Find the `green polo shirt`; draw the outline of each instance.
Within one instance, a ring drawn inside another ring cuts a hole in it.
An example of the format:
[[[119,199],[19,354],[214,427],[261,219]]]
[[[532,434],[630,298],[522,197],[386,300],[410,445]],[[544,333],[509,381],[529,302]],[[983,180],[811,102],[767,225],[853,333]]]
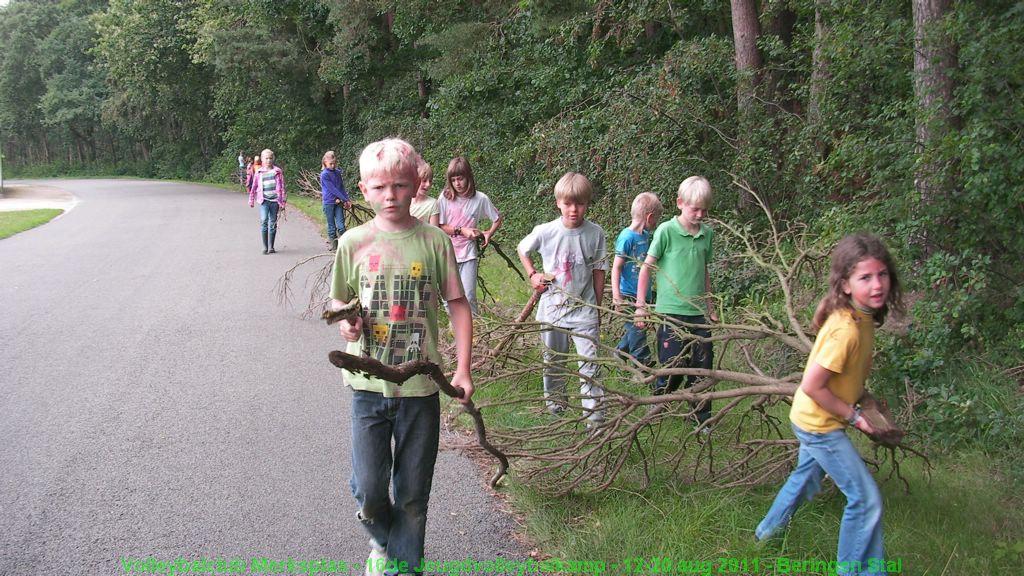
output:
[[[656,287],[657,291],[655,311],[664,314],[689,315],[702,315],[706,314],[705,289],[705,273],[712,257],[713,230],[702,223],[698,233],[693,235],[686,231],[677,217],[658,225],[647,253],[657,259]]]

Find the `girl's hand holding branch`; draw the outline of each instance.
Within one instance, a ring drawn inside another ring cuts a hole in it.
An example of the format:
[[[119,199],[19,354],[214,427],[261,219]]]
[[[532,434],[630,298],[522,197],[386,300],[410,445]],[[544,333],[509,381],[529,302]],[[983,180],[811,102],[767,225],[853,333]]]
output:
[[[856,428],[860,430],[867,435],[871,435],[875,433],[874,429],[865,417],[861,416],[857,420],[853,425]]]
[[[481,233],[481,235],[483,238],[483,242],[481,247],[486,247],[489,243],[490,239],[493,234],[493,228],[492,231],[489,231]]]

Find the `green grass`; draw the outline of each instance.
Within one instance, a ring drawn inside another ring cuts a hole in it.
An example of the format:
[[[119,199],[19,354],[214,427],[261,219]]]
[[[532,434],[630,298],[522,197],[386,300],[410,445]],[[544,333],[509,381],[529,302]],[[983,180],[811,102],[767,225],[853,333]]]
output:
[[[34,210],[30,210],[6,212],[0,212],[0,239],[7,238],[23,231],[28,230],[46,223],[62,213],[64,210],[56,209],[38,209]]]
[[[287,199],[289,208],[296,208],[317,223],[322,236],[326,237],[326,223],[322,206],[322,202],[319,198],[315,199],[295,194],[290,194]]]
[[[730,571],[722,559],[733,559],[742,574],[785,574],[784,561],[823,562],[834,560],[844,499],[834,488],[798,510],[786,532],[761,546],[753,542],[753,530],[770,505],[780,485],[727,490],[687,484],[681,479],[665,479],[643,491],[619,487],[598,494],[548,498],[514,482],[510,489],[515,507],[524,515],[528,536],[547,553],[560,558],[602,560],[609,565],[620,563],[619,574],[627,571],[621,564],[627,558],[686,560],[711,564],[713,574]],[[1024,508],[1021,495],[995,473],[984,456],[973,453],[943,456],[929,480],[920,461],[906,462],[903,468],[913,490],[908,495],[899,481],[880,482],[885,504],[884,519],[888,560],[901,562],[903,574],[1012,574],[1024,569],[1024,558],[1019,551],[1024,540]],[[801,573],[828,574],[824,571],[811,569]]]

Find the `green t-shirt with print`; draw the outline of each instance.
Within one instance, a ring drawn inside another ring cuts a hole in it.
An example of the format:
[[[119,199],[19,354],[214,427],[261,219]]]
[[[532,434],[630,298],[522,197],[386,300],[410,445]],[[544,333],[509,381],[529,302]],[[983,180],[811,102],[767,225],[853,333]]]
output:
[[[713,230],[702,223],[697,235],[692,235],[683,227],[678,218],[673,218],[657,227],[647,253],[657,259],[656,285],[657,289],[655,311],[659,313],[692,316],[706,314],[706,307],[704,297],[706,293],[705,272],[712,258]]]
[[[425,359],[442,366],[437,344],[438,326],[437,318],[440,299],[451,300],[465,296],[458,274],[452,242],[439,228],[418,222],[412,228],[397,232],[380,231],[372,221],[349,230],[339,240],[331,288],[331,298],[347,302],[357,295],[367,312],[360,341],[348,343],[347,353],[372,357],[387,365],[396,365],[406,361]],[[422,397],[437,393],[437,387],[427,376],[418,375],[399,385],[353,372],[343,371],[345,383],[355,389],[380,393],[387,397]]]

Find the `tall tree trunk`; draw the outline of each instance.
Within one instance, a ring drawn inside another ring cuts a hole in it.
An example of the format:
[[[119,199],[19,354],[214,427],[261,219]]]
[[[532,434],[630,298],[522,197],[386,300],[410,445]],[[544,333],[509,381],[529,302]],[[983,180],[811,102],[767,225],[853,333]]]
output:
[[[737,74],[737,108],[739,119],[739,156],[737,160],[742,164],[745,157],[749,155],[750,147],[749,136],[753,119],[753,106],[762,68],[762,60],[757,45],[759,30],[758,14],[755,0],[731,0],[732,21],[735,49],[735,62]],[[742,211],[752,208],[754,202],[753,196],[744,190],[740,190],[737,207]]]
[[[815,39],[812,54],[812,71],[809,90],[808,115],[808,122],[813,131],[814,137],[815,162],[828,156],[830,152],[830,147],[827,141],[823,123],[822,105],[825,98],[826,88],[831,74],[830,69],[832,64],[831,59],[824,47],[830,35],[831,31],[823,11],[830,4],[832,0],[817,0],[815,14]]]
[[[660,29],[661,27],[660,23],[655,20],[644,20],[644,32],[645,36],[648,40],[654,38]]]
[[[950,13],[952,0],[913,0],[914,40],[914,92],[917,105],[916,138],[919,161],[915,181],[915,189],[919,196],[919,218],[932,206],[949,198],[952,185],[952,167],[938,154],[937,149],[942,140],[952,131],[957,129],[959,123],[952,110],[954,90],[953,72],[957,65],[956,46],[944,29],[943,19]],[[930,238],[926,235],[914,239],[916,244],[928,253],[931,245]],[[954,225],[953,221],[942,224]]]
[[[821,122],[821,106],[824,95],[824,91],[830,74],[831,60],[823,48],[830,32],[822,11],[830,4],[830,0],[818,0],[815,4],[815,37],[812,55],[812,70],[808,108],[808,120],[811,125],[817,127]]]
[[[421,70],[416,71],[416,77],[421,114],[421,118],[425,119],[429,117],[429,111],[427,105],[429,97],[429,84],[425,73]]]
[[[774,6],[765,2],[765,8],[772,8],[762,16],[762,35],[778,37],[784,46],[788,47],[792,44],[794,28],[797,20],[796,13],[788,7],[788,3],[784,2],[780,5]],[[763,73],[764,92],[767,99],[777,103],[785,109],[792,111],[798,103],[788,98],[783,101],[786,81],[786,72],[782,69],[769,66]]]
[[[96,162],[97,158],[97,146],[95,132],[94,128],[90,125],[87,129],[87,142],[89,157],[90,162]]]
[[[762,64],[761,56],[756,44],[759,36],[759,27],[758,14],[755,0],[731,0],[731,5],[734,41],[735,45],[735,62],[739,77],[737,88],[738,108],[742,112],[748,108],[753,98],[755,89],[759,83]]]
[[[120,161],[119,160],[116,142],[114,135],[110,132],[107,133],[107,138],[110,150],[111,158],[113,163],[116,164]]]

